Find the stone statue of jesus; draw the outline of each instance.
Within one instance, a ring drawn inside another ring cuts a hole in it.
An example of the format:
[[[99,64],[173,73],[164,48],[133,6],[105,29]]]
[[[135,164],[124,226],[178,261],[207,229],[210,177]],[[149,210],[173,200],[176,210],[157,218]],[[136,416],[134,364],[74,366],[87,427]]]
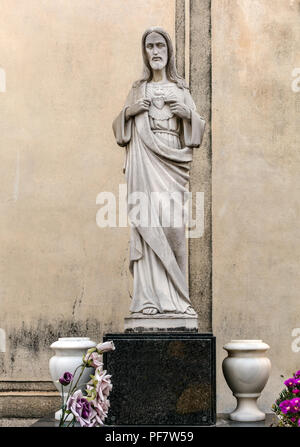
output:
[[[205,124],[204,119],[199,116],[185,80],[177,73],[171,39],[166,31],[159,27],[152,27],[144,32],[142,39],[142,50],[144,65],[143,77],[134,83],[130,91],[123,109],[113,123],[113,130],[118,145],[126,148],[126,158],[124,170],[126,176],[128,196],[135,192],[141,192],[148,197],[152,215],[154,213],[157,225],[137,225],[131,227],[130,246],[130,270],[133,275],[133,293],[130,311],[148,316],[177,314],[197,316],[190,301],[186,275],[186,256],[185,225],[164,225],[164,213],[170,213],[169,207],[155,208],[150,198],[152,192],[184,195],[189,178],[189,172],[193,154],[193,148],[201,145]],[[128,202],[129,216],[132,204]]]

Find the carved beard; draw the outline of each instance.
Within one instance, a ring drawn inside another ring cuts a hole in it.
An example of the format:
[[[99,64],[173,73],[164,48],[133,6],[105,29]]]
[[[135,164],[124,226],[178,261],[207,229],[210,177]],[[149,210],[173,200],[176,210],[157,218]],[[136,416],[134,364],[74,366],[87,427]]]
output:
[[[162,70],[166,65],[165,61],[162,60],[158,61],[152,61],[151,59],[150,64],[151,68],[154,70]]]

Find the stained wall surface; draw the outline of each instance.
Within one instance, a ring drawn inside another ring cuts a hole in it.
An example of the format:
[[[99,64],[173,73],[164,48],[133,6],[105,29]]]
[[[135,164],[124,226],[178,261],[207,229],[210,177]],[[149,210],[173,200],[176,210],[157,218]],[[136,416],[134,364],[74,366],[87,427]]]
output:
[[[217,337],[218,411],[231,411],[236,403],[222,376],[221,363],[226,354],[221,347],[231,339],[262,339],[270,345],[269,356],[273,365],[270,379],[259,404],[268,411],[282,387],[283,375],[287,378],[299,368],[300,357],[296,334],[300,335],[299,302],[300,278],[299,274],[300,262],[300,151],[300,128],[299,124],[300,102],[300,89],[296,79],[296,72],[300,73],[299,49],[300,45],[300,2],[276,0],[213,0],[212,5],[212,81],[213,101],[212,106],[213,164],[212,183],[213,213],[213,329]]]
[[[0,91],[0,140],[1,154],[0,175],[1,179],[0,200],[0,328],[5,331],[6,341],[0,344],[5,353],[0,353],[0,379],[49,380],[48,361],[52,354],[48,346],[60,336],[88,335],[98,342],[105,331],[123,331],[123,319],[129,308],[130,275],[128,271],[128,228],[99,228],[96,223],[96,214],[100,206],[96,204],[96,196],[103,191],[118,193],[119,184],[126,183],[122,171],[124,151],[116,145],[111,128],[112,121],[121,109],[132,84],[141,74],[142,62],[139,39],[148,26],[159,25],[165,27],[174,39],[175,21],[175,1],[97,0],[50,0],[5,0],[1,2],[0,27],[0,66],[6,74],[6,92]]]

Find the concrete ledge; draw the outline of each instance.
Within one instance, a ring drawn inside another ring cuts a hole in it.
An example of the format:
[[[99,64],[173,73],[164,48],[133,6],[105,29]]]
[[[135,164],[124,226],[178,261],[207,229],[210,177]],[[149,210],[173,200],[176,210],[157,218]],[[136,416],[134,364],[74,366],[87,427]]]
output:
[[[25,418],[1,418],[0,421],[0,427],[29,427],[31,426],[38,421],[39,421],[39,419],[33,418],[29,419]]]
[[[21,380],[4,380],[0,382],[0,393],[3,392],[18,391],[16,392],[31,391],[38,391],[43,392],[48,391],[57,392],[57,391],[52,381],[37,381],[27,380],[29,381]]]
[[[33,419],[40,418],[48,414],[57,410],[61,404],[61,398],[59,394],[56,390],[52,382],[10,381],[2,381],[0,384],[0,418],[22,418]]]

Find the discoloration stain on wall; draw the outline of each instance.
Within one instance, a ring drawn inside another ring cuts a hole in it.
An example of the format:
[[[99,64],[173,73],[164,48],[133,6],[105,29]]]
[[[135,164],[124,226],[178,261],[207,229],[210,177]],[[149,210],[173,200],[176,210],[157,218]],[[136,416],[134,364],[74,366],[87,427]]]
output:
[[[40,319],[35,326],[28,326],[23,322],[21,327],[12,329],[8,336],[8,348],[10,352],[14,352],[20,347],[26,348],[29,351],[34,355],[37,355],[41,349],[47,348],[60,337],[77,336],[84,336],[99,337],[101,332],[99,320],[93,319],[87,319],[86,321],[74,320],[60,320],[53,324]]]
[[[83,285],[80,296],[75,298],[72,309],[72,315],[73,319],[75,317],[75,313],[79,308],[82,302],[84,296],[85,290],[84,286]]]
[[[5,357],[6,361],[0,362],[0,371],[2,375],[11,374],[16,368],[20,369],[20,359],[24,357],[29,358],[34,362],[42,356],[51,357],[50,345],[60,337],[88,336],[97,343],[102,337],[100,322],[96,319],[76,320],[61,319],[54,322],[49,322],[41,319],[31,325],[22,323],[21,327],[17,327],[7,331],[7,354]],[[44,359],[41,363],[43,367],[48,363]]]

